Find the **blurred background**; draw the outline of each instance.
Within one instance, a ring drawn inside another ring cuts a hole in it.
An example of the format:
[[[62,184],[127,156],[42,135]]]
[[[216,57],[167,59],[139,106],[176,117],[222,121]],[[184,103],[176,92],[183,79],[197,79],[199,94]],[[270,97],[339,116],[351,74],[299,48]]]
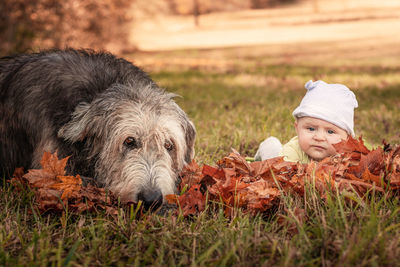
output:
[[[90,48],[110,51],[131,61],[149,73],[160,86],[181,96],[175,100],[194,121],[198,132],[196,157],[202,162],[211,162],[225,155],[232,147],[246,155],[254,155],[259,143],[269,135],[273,135],[285,142],[295,135],[291,113],[304,94],[304,82],[320,79],[330,83],[343,83],[356,92],[359,105],[355,117],[356,134],[363,136],[370,144],[379,145],[383,139],[390,143],[399,143],[400,107],[400,0],[101,0],[2,0],[0,7],[0,55],[36,51],[48,48]]]
[[[91,0],[2,0],[0,7],[0,55],[57,47],[87,47],[106,50],[120,54],[124,54],[139,51],[161,51],[183,49],[212,49],[217,48],[290,44],[308,44],[314,42],[342,42],[354,47],[356,42],[363,47],[385,49],[400,44],[400,0],[394,0],[105,0],[101,1]]]

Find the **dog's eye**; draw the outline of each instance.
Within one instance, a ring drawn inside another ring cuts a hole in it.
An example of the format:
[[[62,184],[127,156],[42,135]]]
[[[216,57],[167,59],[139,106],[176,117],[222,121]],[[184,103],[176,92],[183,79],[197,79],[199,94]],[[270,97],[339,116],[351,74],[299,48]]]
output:
[[[124,145],[129,148],[132,148],[133,149],[138,147],[138,144],[135,138],[131,137],[127,137],[124,142]]]
[[[171,151],[174,149],[174,146],[172,142],[170,141],[166,141],[164,145],[164,148],[165,146],[166,150]]]

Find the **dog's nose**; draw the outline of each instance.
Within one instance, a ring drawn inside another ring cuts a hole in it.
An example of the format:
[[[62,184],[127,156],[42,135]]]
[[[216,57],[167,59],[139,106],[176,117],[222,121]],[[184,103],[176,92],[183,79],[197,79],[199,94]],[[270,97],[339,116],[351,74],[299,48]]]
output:
[[[145,209],[148,210],[155,210],[161,206],[163,202],[163,196],[160,190],[156,189],[145,189],[138,193],[138,200],[142,200]]]

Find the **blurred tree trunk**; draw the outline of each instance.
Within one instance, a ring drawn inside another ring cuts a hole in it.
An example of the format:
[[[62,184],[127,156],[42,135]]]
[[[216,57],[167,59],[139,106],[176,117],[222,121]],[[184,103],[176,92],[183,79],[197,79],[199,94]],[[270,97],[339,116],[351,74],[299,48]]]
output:
[[[193,12],[195,25],[196,27],[199,26],[199,20],[200,12],[198,0],[193,0]]]

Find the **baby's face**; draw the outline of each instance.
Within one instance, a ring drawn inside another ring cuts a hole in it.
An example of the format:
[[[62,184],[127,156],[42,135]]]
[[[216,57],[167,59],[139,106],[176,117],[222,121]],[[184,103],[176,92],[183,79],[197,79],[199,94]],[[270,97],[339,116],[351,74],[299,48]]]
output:
[[[296,120],[295,126],[299,141],[299,144],[302,150],[311,158],[317,161],[321,160],[324,158],[335,154],[336,152],[332,144],[335,144],[347,139],[348,133],[343,129],[333,124],[323,120],[315,118],[309,117],[301,117]]]

